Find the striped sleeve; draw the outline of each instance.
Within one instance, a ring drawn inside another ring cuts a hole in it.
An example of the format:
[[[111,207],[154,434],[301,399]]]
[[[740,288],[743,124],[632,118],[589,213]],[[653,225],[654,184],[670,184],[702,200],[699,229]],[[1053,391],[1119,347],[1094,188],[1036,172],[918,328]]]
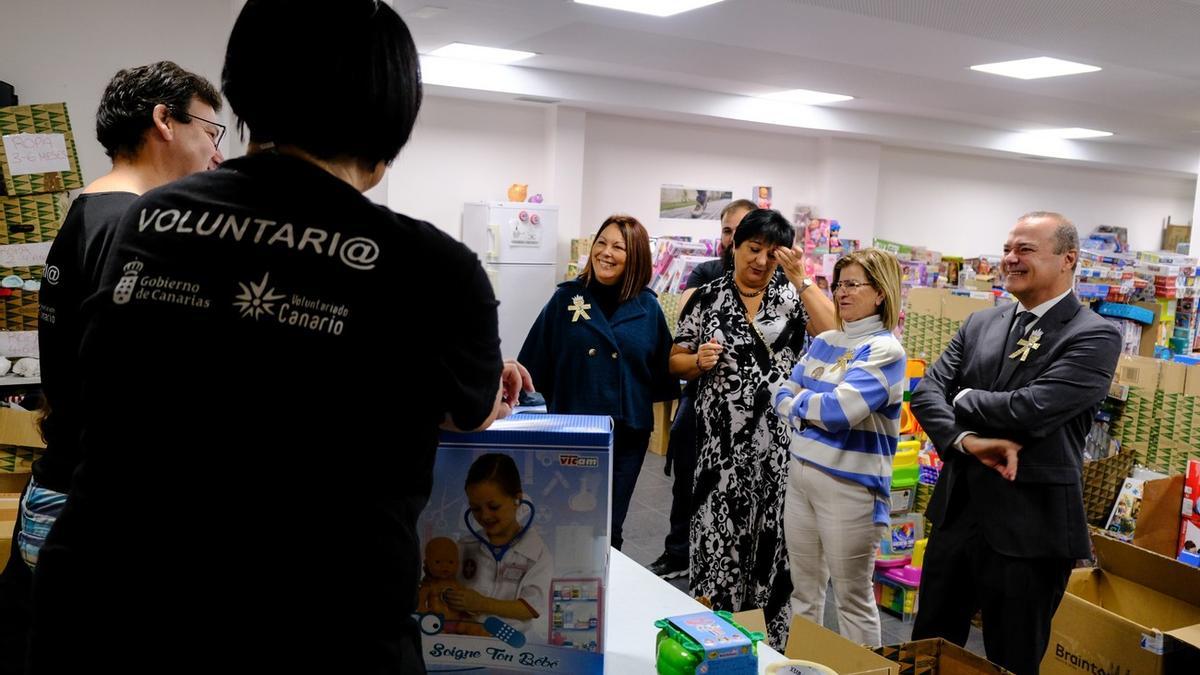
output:
[[[897,341],[886,337],[881,339],[872,339],[860,347],[850,363],[844,380],[830,391],[820,392],[801,388],[798,378],[803,372],[799,364],[786,385],[781,389],[774,400],[776,412],[794,428],[798,419],[813,423],[828,431],[839,431],[852,428],[867,419],[870,414],[888,405],[892,389],[901,384],[905,371],[905,354]]]
[[[807,352],[793,369],[789,377],[781,383],[774,392],[772,402],[773,407],[790,426],[795,421],[782,411],[791,409],[795,397],[804,391],[802,385],[803,377],[809,357]]]

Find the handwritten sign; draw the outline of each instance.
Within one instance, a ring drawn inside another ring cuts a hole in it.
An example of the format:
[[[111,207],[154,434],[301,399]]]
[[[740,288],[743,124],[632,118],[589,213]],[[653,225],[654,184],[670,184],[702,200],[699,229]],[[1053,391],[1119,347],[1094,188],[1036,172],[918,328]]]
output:
[[[39,243],[6,245],[0,246],[0,267],[36,266],[45,264],[52,241],[38,242]]]
[[[11,176],[54,172],[63,172],[71,170],[68,152],[64,135],[59,133],[39,134],[22,133],[2,136]]]

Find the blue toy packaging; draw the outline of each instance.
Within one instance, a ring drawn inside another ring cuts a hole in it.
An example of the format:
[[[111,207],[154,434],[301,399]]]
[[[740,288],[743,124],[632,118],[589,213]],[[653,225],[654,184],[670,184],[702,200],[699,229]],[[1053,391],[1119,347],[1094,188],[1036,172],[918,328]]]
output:
[[[749,631],[735,622],[729,612],[704,611],[695,613],[674,616],[656,621],[655,626],[660,629],[656,642],[656,672],[660,675],[758,675],[757,645],[765,638],[763,633]]]
[[[417,612],[427,668],[431,672],[599,674],[603,672],[604,624],[610,538],[611,422],[608,417],[535,414],[517,414],[475,434],[443,433],[434,468],[434,482],[429,502],[417,525],[422,544],[423,577],[419,592]]]

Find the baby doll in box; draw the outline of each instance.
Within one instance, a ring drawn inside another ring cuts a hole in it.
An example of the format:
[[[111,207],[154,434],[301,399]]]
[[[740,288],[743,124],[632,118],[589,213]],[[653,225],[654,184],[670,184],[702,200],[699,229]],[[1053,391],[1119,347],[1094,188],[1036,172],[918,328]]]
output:
[[[417,611],[421,613],[440,614],[443,619],[442,633],[485,636],[490,635],[470,614],[450,608],[444,599],[444,592],[461,587],[456,578],[460,565],[458,545],[451,539],[444,537],[432,538],[426,545],[424,560],[425,576],[419,587]]]

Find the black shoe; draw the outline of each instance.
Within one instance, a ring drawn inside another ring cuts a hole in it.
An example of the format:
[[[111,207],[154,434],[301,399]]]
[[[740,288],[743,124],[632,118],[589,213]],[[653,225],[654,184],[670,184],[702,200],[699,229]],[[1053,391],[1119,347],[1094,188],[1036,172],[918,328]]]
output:
[[[687,576],[689,572],[689,561],[685,558],[681,558],[665,552],[647,568],[657,576],[665,580],[668,580]]]

